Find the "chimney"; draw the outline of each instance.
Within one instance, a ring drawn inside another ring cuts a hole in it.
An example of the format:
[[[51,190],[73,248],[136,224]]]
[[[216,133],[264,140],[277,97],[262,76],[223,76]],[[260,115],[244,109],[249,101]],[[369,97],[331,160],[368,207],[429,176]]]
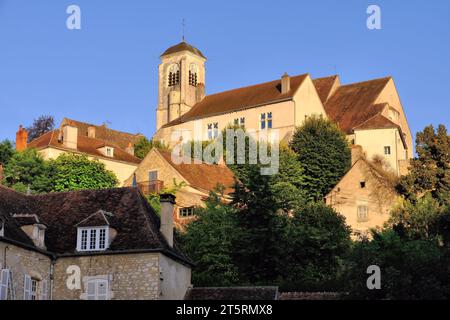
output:
[[[16,150],[19,152],[24,151],[27,147],[28,133],[20,124],[18,132],[16,134]]]
[[[171,194],[160,194],[161,212],[161,222],[160,231],[163,235],[167,241],[170,247],[173,247],[173,231],[174,225],[173,220],[173,216],[175,201],[175,196]]]
[[[291,90],[290,81],[290,76],[286,73],[282,76],[281,81],[281,93],[283,94],[287,93]]]
[[[205,97],[205,85],[203,83],[199,83],[197,86],[196,95],[196,101],[198,102],[202,101]]]
[[[96,138],[96,128],[93,126],[89,126],[88,129],[88,137],[91,138]]]
[[[131,142],[128,145],[128,146],[125,150],[127,153],[134,156],[134,152],[135,150]]]
[[[67,125],[65,125],[62,130],[63,132],[63,146],[67,148],[73,149],[77,149],[78,132],[78,128],[73,126]]]

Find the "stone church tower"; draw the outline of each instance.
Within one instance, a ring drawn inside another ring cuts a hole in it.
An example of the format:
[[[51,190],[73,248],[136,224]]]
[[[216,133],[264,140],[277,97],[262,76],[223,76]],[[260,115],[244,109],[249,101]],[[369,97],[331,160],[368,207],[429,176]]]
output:
[[[205,67],[206,57],[196,48],[183,41],[182,42],[166,50],[161,56],[161,63],[159,66],[159,86],[157,116],[157,129],[166,124],[176,119],[191,109],[195,104],[203,99],[205,95]]]

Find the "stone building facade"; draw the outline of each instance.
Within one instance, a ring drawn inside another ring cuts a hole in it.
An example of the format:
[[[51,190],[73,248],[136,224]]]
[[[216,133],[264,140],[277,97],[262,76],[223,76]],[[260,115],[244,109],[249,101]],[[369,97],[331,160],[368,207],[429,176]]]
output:
[[[187,291],[191,286],[191,268],[193,264],[179,249],[173,238],[173,214],[175,202],[173,195],[161,196],[161,218],[159,218],[136,188],[126,188],[53,194],[38,196],[26,196],[4,187],[0,187],[0,256],[1,276],[0,299],[5,300],[169,300],[183,299]]]

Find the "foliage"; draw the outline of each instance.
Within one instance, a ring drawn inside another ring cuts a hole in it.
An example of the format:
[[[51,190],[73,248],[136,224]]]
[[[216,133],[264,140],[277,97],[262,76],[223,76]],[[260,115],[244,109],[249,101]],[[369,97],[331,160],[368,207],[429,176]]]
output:
[[[58,158],[49,162],[53,172],[51,179],[52,183],[52,191],[57,192],[83,190],[104,189],[116,187],[119,182],[113,172],[106,170],[105,165],[97,160],[89,160],[86,156],[71,154],[61,154]]]
[[[6,185],[20,192],[25,192],[29,189],[31,192],[38,193],[43,193],[52,191],[52,182],[51,177],[52,173],[52,169],[46,161],[41,157],[35,149],[28,149],[24,151],[16,153],[10,158],[4,169],[4,178]]]
[[[147,139],[146,137],[142,137],[135,145],[134,148],[134,152],[135,156],[141,159],[144,159],[145,157],[154,147],[160,149],[167,149],[167,147],[160,142]]]
[[[436,131],[431,124],[421,132],[417,133],[416,140],[416,145],[417,157],[411,161],[411,168],[409,174],[403,178],[397,189],[406,197],[414,202],[424,193],[430,191],[433,197],[443,204],[450,205],[450,138],[444,125],[440,125]]]
[[[0,165],[5,165],[9,162],[10,158],[14,155],[15,151],[14,147],[12,142],[8,140],[4,140],[3,142],[0,142]]]
[[[310,203],[300,210],[297,210],[289,221],[286,234],[286,245],[287,251],[284,253],[287,258],[285,264],[283,288],[286,288],[317,291],[318,290],[330,290],[331,286],[335,291],[339,280],[342,276],[342,267],[345,257],[349,252],[351,246],[351,242],[350,238],[351,230],[345,223],[345,218],[323,203]]]
[[[304,169],[304,189],[311,200],[321,201],[328,193],[339,181],[350,168],[351,164],[351,154],[345,134],[333,123],[320,117],[309,117],[302,126],[297,129],[290,144],[291,148],[297,153],[298,158]]]
[[[206,208],[197,208],[196,213],[198,218],[187,226],[185,234],[182,237],[182,246],[187,255],[196,262],[196,266],[193,271],[193,284],[196,286],[230,286],[239,284],[238,279],[238,271],[232,260],[232,245],[236,240],[237,235],[236,214],[235,210],[231,207],[222,203],[218,194],[212,192],[206,202]]]
[[[44,115],[34,120],[33,124],[25,130],[28,132],[28,142],[30,142],[41,136],[46,133],[51,131],[54,130],[55,125],[54,124],[54,120],[53,116],[50,116]]]
[[[147,200],[150,205],[155,211],[159,215],[161,210],[160,201],[160,194],[169,194],[176,195],[176,193],[184,187],[186,186],[186,184],[183,180],[179,184],[174,178],[172,187],[169,188],[165,187],[164,188],[160,193],[152,193],[146,196]]]
[[[347,275],[351,298],[366,299],[446,299],[450,298],[450,249],[440,246],[436,240],[426,240],[422,239],[410,240],[405,240],[393,230],[387,230],[379,233],[375,232],[372,241],[365,241],[356,244],[349,259],[349,271]],[[372,265],[380,266],[381,272],[381,290],[368,290],[366,283],[368,277],[367,268]]]

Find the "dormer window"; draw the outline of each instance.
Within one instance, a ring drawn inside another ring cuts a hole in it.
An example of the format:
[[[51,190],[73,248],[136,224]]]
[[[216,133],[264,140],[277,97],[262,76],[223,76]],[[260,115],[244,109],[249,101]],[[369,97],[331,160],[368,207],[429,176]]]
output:
[[[106,147],[106,156],[111,157],[115,156],[114,155],[114,149],[111,147]]]
[[[78,228],[77,243],[77,251],[83,252],[90,251],[103,251],[108,249],[109,241],[109,227],[105,226],[106,227],[86,227]]]

